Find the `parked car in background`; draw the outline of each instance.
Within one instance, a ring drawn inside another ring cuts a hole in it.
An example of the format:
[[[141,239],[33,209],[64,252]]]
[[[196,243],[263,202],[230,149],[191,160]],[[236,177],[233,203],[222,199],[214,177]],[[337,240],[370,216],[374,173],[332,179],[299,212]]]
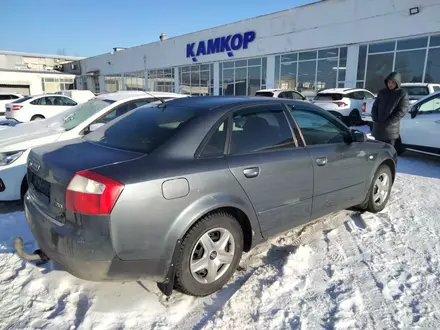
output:
[[[287,89],[263,89],[263,90],[256,91],[255,96],[259,96],[270,97],[281,98],[299,100],[305,101],[309,102],[307,98],[299,92],[295,90]]]
[[[371,109],[375,99],[375,95],[366,89],[350,88],[335,88],[333,89],[327,89],[319,91],[312,102],[318,106],[328,111],[345,122],[348,126],[353,126],[362,124],[364,113],[371,113]]]
[[[428,95],[432,94],[440,90],[440,84],[426,83],[402,83],[401,88],[405,89],[407,91],[410,102],[410,104],[412,104],[423,98]]]
[[[426,96],[412,105],[408,114],[401,121],[400,139],[396,147],[399,153],[401,153],[407,150],[435,155],[440,155],[440,91],[430,95]]]
[[[64,90],[54,93],[57,94],[67,96],[79,103],[82,103],[87,101],[95,97],[94,93],[88,90]]]
[[[69,97],[53,94],[43,94],[41,95],[29,96],[18,99],[6,105],[6,111],[5,115],[6,119],[12,119],[21,122],[25,122],[49,118],[62,112],[67,109],[77,105],[79,103]]]
[[[203,297],[216,291],[226,284],[236,269],[242,254],[266,239],[335,211],[354,206],[373,212],[380,212],[388,202],[396,170],[396,150],[385,143],[367,140],[364,133],[350,129],[329,113],[310,103],[276,98],[206,96],[172,100],[165,104],[146,105],[124,115],[84,137],[31,149],[28,160],[28,179],[30,188],[25,198],[25,212],[31,229],[42,251],[73,275],[88,280],[136,280],[144,278],[158,282],[162,292],[169,295],[174,287],[187,294]]]
[[[179,97],[187,97],[179,94],[156,92],[134,92],[125,91],[113,93],[103,94],[88,101],[45,120],[22,123],[11,128],[0,130],[0,201],[17,200],[22,198],[27,189],[26,172],[26,160],[31,148],[42,145],[87,135],[92,131],[118,117],[142,105],[159,100],[166,100]]]
[[[23,95],[14,93],[0,93],[0,116],[3,116],[5,113],[5,106],[6,104],[11,102],[22,97],[23,97]]]

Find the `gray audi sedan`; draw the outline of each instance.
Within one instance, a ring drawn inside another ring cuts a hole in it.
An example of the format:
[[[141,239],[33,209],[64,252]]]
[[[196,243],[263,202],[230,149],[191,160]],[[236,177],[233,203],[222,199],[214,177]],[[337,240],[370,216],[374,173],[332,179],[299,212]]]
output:
[[[353,207],[370,212],[380,212],[387,204],[395,177],[397,157],[393,146],[367,139],[363,132],[350,129],[331,114],[310,103],[285,99],[258,97],[224,97],[208,96],[177,99],[141,107],[80,138],[39,147],[32,150],[28,159],[28,174],[29,190],[25,198],[25,210],[29,225],[45,257],[54,260],[70,273],[82,279],[98,281],[154,280],[165,295],[170,295],[173,289],[195,296],[205,296],[218,290],[228,282],[239,263],[241,255],[269,238],[333,212]]]

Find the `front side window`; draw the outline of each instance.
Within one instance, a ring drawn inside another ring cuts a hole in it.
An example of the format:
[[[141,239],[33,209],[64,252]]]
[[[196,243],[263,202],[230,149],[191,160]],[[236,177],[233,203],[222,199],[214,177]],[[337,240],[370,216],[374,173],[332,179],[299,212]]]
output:
[[[194,118],[205,111],[205,109],[189,107],[182,107],[168,104],[165,109],[159,104],[152,104],[130,112],[118,118],[112,123],[101,127],[86,136],[85,139],[100,144],[114,148],[131,151],[139,152],[148,154],[162,145],[187,123]]]
[[[338,143],[343,143],[347,135],[346,131],[340,128],[324,117],[311,111],[303,110],[297,110],[292,107],[291,112],[295,120],[303,135],[305,141],[307,145],[320,145]]]
[[[291,130],[281,105],[268,105],[256,106],[235,112],[233,116],[233,127],[231,139],[230,154],[243,154],[285,148],[295,147],[295,143],[292,134]]]
[[[440,112],[440,96],[436,96],[438,97],[433,98],[428,101],[424,103],[420,106],[419,112],[425,113],[436,112]]]
[[[115,101],[111,100],[105,100],[98,98],[94,98],[86,102],[76,106],[72,108],[72,112],[62,118],[62,126],[66,131],[70,130],[74,128],[98,112],[107,107]]]
[[[268,92],[265,91],[261,92],[256,92],[255,96],[271,97],[273,97],[274,93],[272,92]]]
[[[108,113],[104,116],[95,121],[95,123],[100,123],[105,124],[128,112],[153,101],[153,99],[148,99],[150,100],[141,100],[131,101],[121,105],[115,108],[115,109]]]

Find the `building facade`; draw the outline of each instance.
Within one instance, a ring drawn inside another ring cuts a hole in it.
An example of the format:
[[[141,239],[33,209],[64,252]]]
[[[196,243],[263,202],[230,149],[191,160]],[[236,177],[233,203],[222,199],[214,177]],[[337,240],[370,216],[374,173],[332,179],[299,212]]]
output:
[[[384,77],[393,70],[401,72],[404,82],[440,82],[440,0],[325,0],[312,4],[155,42],[137,47],[129,48],[81,60],[81,87],[96,92],[110,92],[120,90],[147,90],[176,92],[193,95],[253,95],[259,88],[296,88],[309,98],[323,88],[346,87],[364,87],[375,93],[384,86]]]
[[[58,90],[75,89],[75,73],[80,75],[80,64],[76,61],[76,66],[70,63],[81,58],[56,55],[49,55],[25,53],[18,52],[0,51],[0,92],[11,93],[19,93],[25,95],[32,95],[57,92]],[[69,69],[71,73],[64,72]]]

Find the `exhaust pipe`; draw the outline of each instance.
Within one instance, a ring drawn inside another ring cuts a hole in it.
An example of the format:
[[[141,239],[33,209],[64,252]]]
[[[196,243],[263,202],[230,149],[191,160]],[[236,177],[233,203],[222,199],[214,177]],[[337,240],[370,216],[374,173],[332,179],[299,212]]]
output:
[[[23,240],[21,237],[16,237],[14,240],[14,247],[16,251],[17,255],[18,255],[22,258],[28,261],[37,261],[37,265],[41,265],[48,262],[50,259],[43,251],[39,249],[34,251],[33,254],[28,254],[24,251],[24,247]]]

